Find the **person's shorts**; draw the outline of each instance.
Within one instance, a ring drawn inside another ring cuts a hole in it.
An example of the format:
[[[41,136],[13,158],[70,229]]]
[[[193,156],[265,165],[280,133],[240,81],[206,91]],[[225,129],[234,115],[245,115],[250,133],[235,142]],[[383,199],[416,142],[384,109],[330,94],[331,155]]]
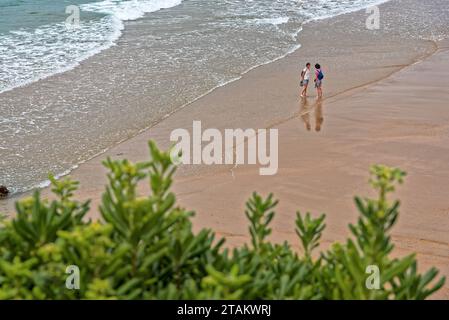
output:
[[[322,84],[322,80],[316,80],[315,84],[315,88],[321,88]]]
[[[303,85],[305,86],[309,84],[309,80],[304,79],[303,81]]]

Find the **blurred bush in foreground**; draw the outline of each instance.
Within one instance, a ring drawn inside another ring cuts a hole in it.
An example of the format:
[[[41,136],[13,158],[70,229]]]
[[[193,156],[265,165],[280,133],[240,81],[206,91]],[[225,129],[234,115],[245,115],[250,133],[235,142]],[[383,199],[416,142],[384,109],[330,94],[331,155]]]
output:
[[[437,270],[433,268],[424,274],[417,273],[417,264],[414,254],[400,259],[389,257],[394,247],[388,234],[398,218],[399,201],[390,203],[386,197],[405,176],[401,170],[375,165],[371,170],[371,184],[379,193],[378,199],[354,198],[360,214],[357,223],[349,226],[353,237],[342,243],[336,243],[315,258],[311,254],[318,246],[324,227],[325,215],[315,218],[297,212],[296,231],[305,255],[294,252],[288,243],[274,244],[267,239],[271,232],[270,226],[277,202],[271,195],[266,198],[254,193],[246,204],[251,244],[230,250],[223,247],[224,239],[216,239],[213,231],[205,229],[193,234],[191,220],[193,213],[177,206],[174,194],[170,190],[175,169],[168,153],[162,152],[150,141],[150,162],[133,164],[126,160],[117,161],[107,160],[104,165],[109,169],[109,181],[100,206],[102,221],[87,221],[84,217],[90,205],[72,200],[77,183],[67,179],[58,181],[51,177],[52,190],[57,197],[55,201],[42,200],[38,192],[31,198],[16,203],[17,216],[0,222],[0,299],[425,299],[443,286],[445,278],[437,279]],[[80,276],[74,290],[66,288],[68,266],[78,266]],[[152,193],[145,197],[139,197],[136,190],[138,182],[148,178]]]

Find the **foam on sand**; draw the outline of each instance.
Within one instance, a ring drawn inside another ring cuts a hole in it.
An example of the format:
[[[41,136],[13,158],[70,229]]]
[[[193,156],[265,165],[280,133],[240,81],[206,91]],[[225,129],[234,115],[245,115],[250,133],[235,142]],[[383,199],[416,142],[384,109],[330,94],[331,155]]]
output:
[[[105,1],[81,5],[81,10],[96,12],[111,15],[118,19],[123,21],[134,20],[141,18],[147,13],[155,12],[159,10],[173,7],[181,4],[182,0],[145,0],[141,1],[135,0],[126,1],[106,0]]]

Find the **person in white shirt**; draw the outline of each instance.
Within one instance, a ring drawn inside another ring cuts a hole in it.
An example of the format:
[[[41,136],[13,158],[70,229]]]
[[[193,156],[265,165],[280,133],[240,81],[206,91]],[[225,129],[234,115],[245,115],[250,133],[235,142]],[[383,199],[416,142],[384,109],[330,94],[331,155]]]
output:
[[[310,69],[311,65],[310,63],[307,63],[305,68],[302,70],[301,75],[301,85],[303,88],[301,95],[301,97],[306,97],[307,95],[307,90],[310,79],[310,75],[311,73]]]

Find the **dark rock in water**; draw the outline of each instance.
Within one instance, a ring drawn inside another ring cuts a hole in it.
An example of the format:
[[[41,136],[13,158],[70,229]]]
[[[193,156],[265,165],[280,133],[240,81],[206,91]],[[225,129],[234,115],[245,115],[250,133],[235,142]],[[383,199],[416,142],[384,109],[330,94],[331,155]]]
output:
[[[0,185],[0,198],[2,197],[6,197],[9,193],[9,191],[6,186],[4,186]]]

